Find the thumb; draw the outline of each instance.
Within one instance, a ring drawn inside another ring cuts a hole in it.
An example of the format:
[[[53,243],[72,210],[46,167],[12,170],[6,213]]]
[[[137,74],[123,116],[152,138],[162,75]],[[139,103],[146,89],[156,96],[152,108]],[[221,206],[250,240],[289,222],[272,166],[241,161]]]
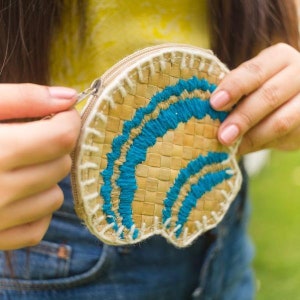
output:
[[[72,106],[75,103],[77,92],[73,89],[65,87],[50,87],[27,83],[25,84],[0,84],[0,120],[24,118],[40,117],[66,110]]]

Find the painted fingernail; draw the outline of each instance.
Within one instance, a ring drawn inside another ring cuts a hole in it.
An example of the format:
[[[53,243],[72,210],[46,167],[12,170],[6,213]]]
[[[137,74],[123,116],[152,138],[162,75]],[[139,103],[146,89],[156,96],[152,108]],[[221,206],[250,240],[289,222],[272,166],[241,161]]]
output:
[[[77,91],[71,88],[65,87],[55,86],[53,86],[48,88],[50,96],[53,98],[64,99],[72,99],[77,95]]]
[[[237,138],[239,134],[239,128],[235,125],[230,125],[226,127],[221,131],[220,138],[221,142],[222,142],[227,145],[228,145],[234,142]]]
[[[221,90],[212,95],[210,102],[213,108],[219,109],[221,108],[229,102],[230,100],[229,94],[225,91],[223,90]]]

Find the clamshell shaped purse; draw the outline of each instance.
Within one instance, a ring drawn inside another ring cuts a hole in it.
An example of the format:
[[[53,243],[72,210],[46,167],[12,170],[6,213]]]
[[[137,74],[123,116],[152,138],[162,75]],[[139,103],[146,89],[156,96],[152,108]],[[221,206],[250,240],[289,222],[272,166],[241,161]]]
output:
[[[88,101],[82,112],[82,130],[75,150],[73,154],[72,185],[76,212],[91,232],[104,242],[113,245],[126,245],[139,242],[155,234],[159,234],[178,247],[188,246],[201,234],[214,227],[221,221],[240,188],[242,179],[236,155],[237,144],[232,147],[225,147],[217,140],[217,130],[229,112],[216,112],[209,104],[210,95],[228,70],[225,65],[216,58],[211,51],[184,44],[163,44],[138,51],[120,61],[92,84],[90,88],[81,94],[80,98],[88,97]]]

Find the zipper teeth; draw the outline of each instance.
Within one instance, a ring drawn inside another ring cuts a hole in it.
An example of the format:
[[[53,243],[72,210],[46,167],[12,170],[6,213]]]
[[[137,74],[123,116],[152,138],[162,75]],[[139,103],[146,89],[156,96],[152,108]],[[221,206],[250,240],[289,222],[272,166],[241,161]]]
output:
[[[120,70],[125,69],[138,59],[140,59],[150,54],[155,52],[166,48],[175,47],[179,49],[192,49],[204,51],[213,54],[209,51],[198,47],[185,44],[167,43],[168,44],[157,45],[138,50],[130,55],[125,57],[106,71],[100,78],[101,80],[101,85],[99,89],[96,94],[92,95],[92,98],[88,100],[87,106],[84,109],[81,116],[81,130],[84,126],[87,118],[92,110],[97,99],[101,93],[104,87],[118,74]],[[76,172],[77,168],[77,161],[75,160],[78,155],[79,148],[78,144],[71,155],[72,157],[73,163],[71,175],[71,182],[74,200],[78,203],[77,182],[77,176]]]
[[[141,58],[145,56],[144,55],[149,54],[156,51],[167,47],[167,45],[162,45],[158,46],[154,46],[139,50],[130,55],[126,57],[121,60],[111,68],[106,71],[103,75],[102,78],[104,82],[105,80],[109,82],[109,80],[121,67],[124,68],[128,65],[129,62],[131,62],[137,58]]]
[[[138,58],[139,59],[144,57],[149,54],[154,53],[159,50],[166,49],[164,48],[176,47],[182,49],[200,49],[199,47],[182,44],[181,44],[169,43],[171,44],[167,44],[152,46],[139,50],[121,60],[112,67],[105,72],[101,78],[103,81],[107,81],[109,84],[109,80],[114,77],[113,75],[121,68],[119,67],[126,68],[129,62],[134,62],[134,60]],[[202,51],[208,51],[203,49],[202,49]]]
[[[78,156],[80,149],[79,145],[80,141],[80,138],[79,138],[76,146],[72,152],[71,155],[72,160],[72,164],[71,175],[70,173],[72,192],[75,203],[78,203],[78,198],[77,179],[78,175],[76,169],[77,171],[78,162],[76,159]],[[89,114],[94,106],[95,101],[98,97],[98,95],[99,94],[91,96],[93,97],[90,101],[84,112],[81,117],[81,132],[84,125]]]

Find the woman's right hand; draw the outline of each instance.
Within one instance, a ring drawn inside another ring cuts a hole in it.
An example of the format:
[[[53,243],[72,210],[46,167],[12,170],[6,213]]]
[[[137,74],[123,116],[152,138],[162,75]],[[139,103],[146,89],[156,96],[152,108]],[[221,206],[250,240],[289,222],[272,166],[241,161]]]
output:
[[[49,225],[52,213],[63,204],[63,194],[57,183],[69,173],[71,165],[70,153],[74,147],[80,131],[80,118],[77,112],[71,108],[76,99],[76,91],[68,88],[54,87],[48,87],[31,84],[0,84],[0,250],[8,250],[35,245],[42,239]],[[55,115],[50,118],[27,122],[4,122],[8,119],[20,119],[47,116],[51,114]]]

